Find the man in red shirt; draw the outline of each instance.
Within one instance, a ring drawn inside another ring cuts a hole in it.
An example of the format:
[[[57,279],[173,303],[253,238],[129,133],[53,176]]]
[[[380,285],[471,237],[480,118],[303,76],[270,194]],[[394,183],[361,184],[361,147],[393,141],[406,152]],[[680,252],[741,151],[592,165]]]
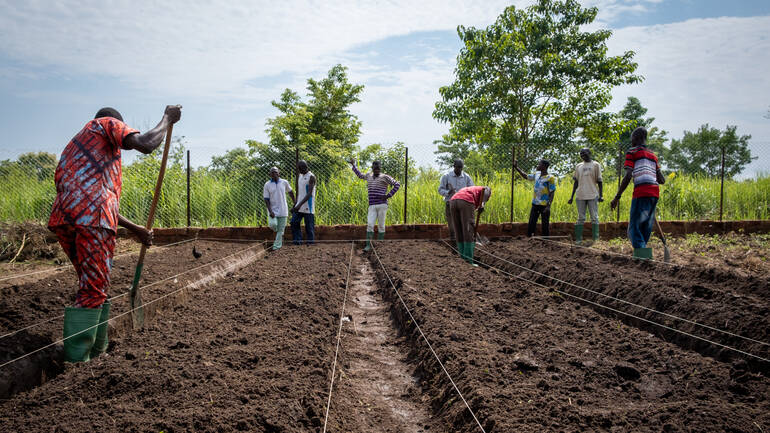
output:
[[[480,214],[484,211],[484,206],[491,196],[491,188],[486,186],[469,186],[461,189],[450,198],[450,216],[454,229],[458,250],[462,258],[473,265],[473,261],[475,246],[475,210]]]
[[[624,166],[626,171],[618,191],[611,203],[611,209],[615,209],[625,189],[633,178],[634,188],[629,221],[628,234],[634,248],[634,257],[646,259],[652,259],[652,250],[646,246],[652,232],[655,221],[656,206],[659,198],[659,184],[665,184],[665,178],[662,173],[656,155],[646,147],[647,131],[644,127],[638,127],[631,134],[631,147],[627,152]]]
[[[156,127],[142,134],[124,123],[119,112],[111,107],[103,108],[75,135],[64,149],[55,173],[56,195],[48,225],[49,229],[57,235],[60,244],[75,268],[79,279],[79,286],[74,307],[65,307],[64,330],[64,345],[65,359],[70,362],[86,361],[104,352],[107,346],[107,323],[110,305],[107,299],[115,240],[118,224],[133,232],[145,245],[152,245],[152,232],[130,221],[118,213],[122,184],[121,150],[135,149],[148,155],[159,146],[169,125],[179,121],[181,114],[181,106],[167,106],[162,119]]]

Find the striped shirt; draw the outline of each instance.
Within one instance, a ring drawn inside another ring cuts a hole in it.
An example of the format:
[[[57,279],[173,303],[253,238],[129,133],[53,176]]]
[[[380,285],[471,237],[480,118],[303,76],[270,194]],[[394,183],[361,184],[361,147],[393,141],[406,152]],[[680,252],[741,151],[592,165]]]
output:
[[[393,196],[400,187],[400,183],[387,174],[381,174],[376,177],[371,173],[362,174],[355,166],[351,166],[356,176],[367,181],[368,195],[368,201],[370,206],[372,205],[387,204],[387,199]],[[388,193],[388,185],[393,186]]]
[[[645,146],[643,145],[630,148],[626,154],[624,167],[632,169],[634,185],[633,198],[644,197],[659,197],[659,186],[657,180],[657,172],[660,168],[656,155]]]

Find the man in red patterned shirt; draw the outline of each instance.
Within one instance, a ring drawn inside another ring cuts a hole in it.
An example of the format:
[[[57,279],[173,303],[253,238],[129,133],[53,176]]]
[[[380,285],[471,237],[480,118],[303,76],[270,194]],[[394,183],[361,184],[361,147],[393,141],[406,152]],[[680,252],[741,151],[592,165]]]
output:
[[[75,135],[64,149],[55,173],[56,197],[47,227],[57,235],[61,245],[78,274],[79,286],[74,307],[65,307],[64,330],[64,343],[65,359],[70,362],[86,361],[104,352],[107,346],[107,320],[109,316],[109,303],[107,299],[115,240],[118,224],[133,232],[145,245],[152,245],[152,232],[130,221],[118,213],[122,184],[121,150],[135,149],[148,155],[160,145],[167,127],[180,119],[182,106],[167,106],[162,119],[156,127],[142,134],[124,123],[119,112],[111,107],[103,108]]]

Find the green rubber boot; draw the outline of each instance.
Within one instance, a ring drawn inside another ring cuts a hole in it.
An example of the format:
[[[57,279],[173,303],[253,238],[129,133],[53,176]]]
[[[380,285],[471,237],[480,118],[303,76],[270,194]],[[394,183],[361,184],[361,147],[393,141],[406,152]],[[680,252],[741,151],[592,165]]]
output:
[[[580,245],[583,239],[583,230],[584,228],[582,224],[576,224],[574,228],[575,244]]]
[[[476,242],[469,242],[467,243],[466,244],[466,261],[471,264],[475,266],[477,266],[474,262],[474,255]]]
[[[364,251],[370,251],[371,249],[371,239],[373,238],[374,234],[374,232],[368,232],[367,230],[366,235],[366,242],[365,246]]]
[[[634,248],[633,255],[634,258],[641,259],[652,259],[653,257],[652,252],[652,248]]]
[[[385,232],[378,232],[377,239],[380,240],[384,240],[385,234]]]
[[[94,343],[90,353],[90,358],[96,358],[101,354],[106,352],[108,345],[108,322],[111,304],[108,300],[102,305],[101,314],[98,321],[99,325],[98,325]]]
[[[592,224],[592,237],[593,241],[595,241],[599,240],[599,224]]]
[[[464,258],[465,254],[465,243],[463,242],[456,242],[457,247],[457,251],[461,258]]]
[[[97,324],[102,312],[102,308],[97,308],[93,309],[89,308],[66,307],[65,312],[63,332],[65,361],[70,362],[86,362],[90,360],[90,354],[96,337],[97,329]]]

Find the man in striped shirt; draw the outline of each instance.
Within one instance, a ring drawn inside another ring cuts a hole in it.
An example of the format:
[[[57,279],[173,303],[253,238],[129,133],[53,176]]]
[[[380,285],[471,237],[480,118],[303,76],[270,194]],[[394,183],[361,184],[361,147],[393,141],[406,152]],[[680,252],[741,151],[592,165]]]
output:
[[[665,184],[665,178],[662,173],[656,155],[646,147],[647,131],[644,127],[638,127],[631,134],[631,147],[626,154],[625,165],[626,172],[619,189],[611,204],[611,208],[615,209],[624,191],[633,178],[634,188],[629,221],[628,234],[634,248],[634,257],[646,259],[652,259],[652,250],[646,246],[652,232],[655,221],[656,206],[659,198],[659,184]]]
[[[381,172],[381,166],[379,161],[373,161],[370,173],[362,174],[356,167],[355,161],[352,157],[349,161],[356,176],[367,181],[369,207],[367,221],[366,245],[364,250],[367,251],[371,249],[371,240],[374,235],[374,228],[375,220],[378,224],[378,239],[384,239],[385,229],[385,222],[388,205],[387,200],[393,196],[400,187],[400,183],[390,176]],[[388,186],[392,187],[388,192]]]

